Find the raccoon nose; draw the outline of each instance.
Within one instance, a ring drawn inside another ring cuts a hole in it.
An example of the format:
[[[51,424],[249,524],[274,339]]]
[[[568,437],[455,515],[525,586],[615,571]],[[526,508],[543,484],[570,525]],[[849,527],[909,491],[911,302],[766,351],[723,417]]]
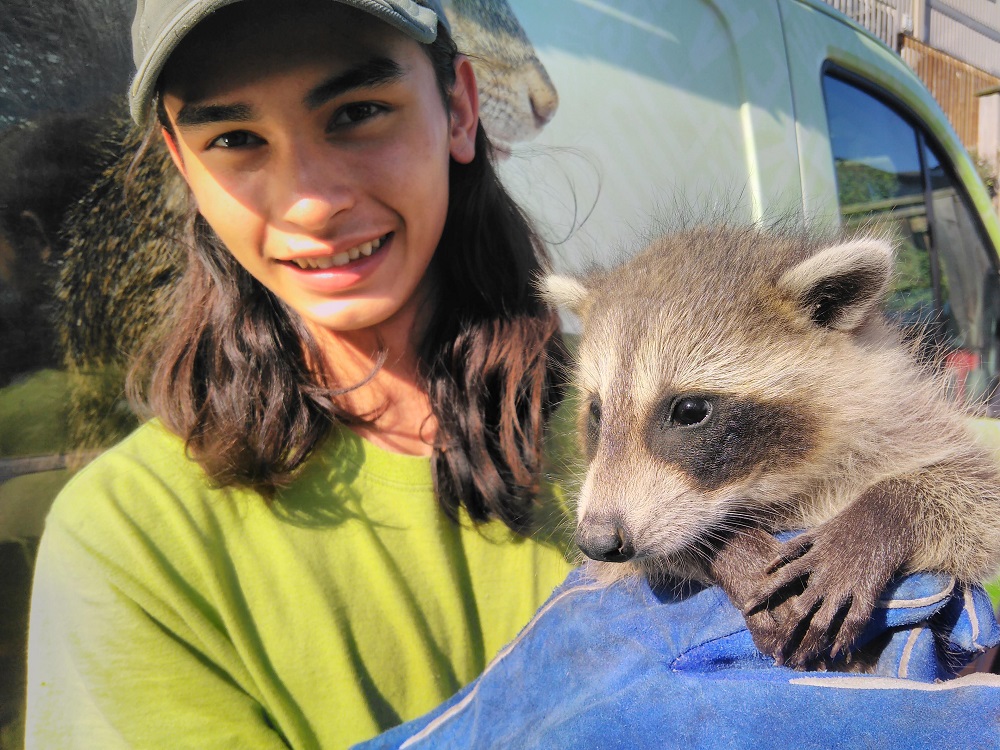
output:
[[[580,549],[592,559],[605,562],[624,562],[635,556],[635,549],[631,532],[618,518],[592,519],[585,517],[578,526],[575,540]]]

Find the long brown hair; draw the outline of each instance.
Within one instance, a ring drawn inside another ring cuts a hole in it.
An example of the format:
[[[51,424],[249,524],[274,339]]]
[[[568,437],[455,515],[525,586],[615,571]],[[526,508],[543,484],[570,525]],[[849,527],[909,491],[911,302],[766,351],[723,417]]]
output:
[[[438,304],[417,345],[425,385],[438,426],[432,457],[436,493],[447,516],[456,519],[462,506],[474,521],[498,518],[515,531],[527,531],[541,468],[544,422],[563,395],[566,357],[557,314],[536,297],[532,280],[548,263],[542,242],[496,175],[489,139],[480,124],[476,137],[476,156],[470,164],[451,163],[449,215],[430,270],[450,296]],[[187,231],[189,263],[176,291],[173,319],[166,321],[159,338],[139,358],[129,377],[129,395],[185,439],[189,452],[218,484],[250,486],[267,496],[292,479],[296,470],[337,423],[357,423],[363,420],[336,405],[337,394],[316,343],[297,313],[259,283],[233,258],[192,205]],[[436,42],[426,46],[445,103],[454,84],[456,46],[442,26]],[[153,141],[164,116],[160,106],[146,140]]]

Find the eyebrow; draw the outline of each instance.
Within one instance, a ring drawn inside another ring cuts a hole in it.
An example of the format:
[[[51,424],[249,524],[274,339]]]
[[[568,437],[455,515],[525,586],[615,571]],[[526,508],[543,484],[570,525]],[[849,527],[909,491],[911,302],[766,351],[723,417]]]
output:
[[[182,105],[176,117],[177,127],[194,126],[224,121],[246,122],[253,119],[253,110],[249,105],[243,104],[221,105],[215,104],[203,105],[195,103]]]
[[[352,90],[389,84],[403,78],[404,70],[394,59],[386,57],[376,57],[359,64],[315,87],[305,98],[305,105],[311,109],[317,109],[328,101]]]
[[[405,72],[400,64],[388,57],[376,57],[363,62],[323,82],[308,92],[304,100],[306,107],[313,110],[318,108],[330,100],[350,91],[362,88],[379,86],[395,82],[404,76]],[[253,120],[255,115],[253,107],[247,104],[199,104],[195,102],[182,105],[176,117],[177,127],[188,127],[220,122],[248,122]]]

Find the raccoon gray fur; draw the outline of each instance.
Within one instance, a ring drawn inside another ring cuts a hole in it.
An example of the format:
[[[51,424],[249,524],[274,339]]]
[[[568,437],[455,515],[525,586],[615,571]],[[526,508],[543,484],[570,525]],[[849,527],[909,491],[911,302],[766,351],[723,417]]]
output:
[[[59,364],[52,330],[53,286],[62,258],[62,244],[58,235],[59,223],[68,210],[100,172],[100,149],[96,147],[102,124],[90,115],[57,115],[0,131],[0,353],[0,388],[28,372]]]
[[[169,319],[172,293],[185,268],[186,246],[183,240],[184,224],[191,211],[187,188],[161,141],[155,139],[142,158],[132,164],[143,133],[126,119],[112,117],[102,142],[106,167],[81,198],[67,212],[62,230],[63,260],[55,287],[55,328],[64,366],[71,376],[68,428],[71,447],[82,452],[109,446],[129,433],[138,423],[124,396],[124,378],[133,357],[162,322]]]
[[[487,133],[499,149],[506,149],[514,142],[533,139],[554,116],[558,107],[558,94],[549,74],[537,56],[534,46],[506,0],[445,0],[444,9],[450,21],[453,36],[459,48],[469,54],[474,66],[481,94],[480,117]]]
[[[550,302],[573,309],[582,321],[576,377],[581,400],[579,425],[588,465],[577,508],[577,543],[594,562],[598,577],[614,578],[637,572],[654,579],[718,582],[744,614],[757,646],[780,662],[799,667],[849,658],[848,647],[860,634],[888,581],[899,571],[943,571],[964,582],[984,580],[1000,567],[1000,477],[989,455],[967,433],[965,414],[884,317],[879,306],[892,272],[892,245],[874,236],[824,242],[791,232],[705,226],[664,236],[621,267],[576,278],[549,275],[540,284]],[[800,528],[805,532],[781,546],[771,534]]]

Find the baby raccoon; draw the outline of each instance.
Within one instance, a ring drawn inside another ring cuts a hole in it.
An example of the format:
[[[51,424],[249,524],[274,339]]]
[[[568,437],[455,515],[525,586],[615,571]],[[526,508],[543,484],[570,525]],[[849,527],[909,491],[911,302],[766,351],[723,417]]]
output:
[[[967,432],[961,408],[948,401],[941,385],[882,315],[878,304],[887,290],[892,268],[892,247],[880,238],[864,237],[825,244],[798,234],[722,227],[694,229],[663,237],[621,267],[576,278],[548,276],[540,284],[550,302],[573,309],[583,324],[576,377],[581,400],[580,425],[589,469],[578,502],[576,542],[608,578],[637,571],[650,577],[717,582],[744,613],[758,648],[795,667],[835,661],[860,634],[889,579],[899,571],[944,571],[962,581],[981,581],[1000,567],[1000,477],[991,460]],[[772,532],[806,530],[782,546]]]

